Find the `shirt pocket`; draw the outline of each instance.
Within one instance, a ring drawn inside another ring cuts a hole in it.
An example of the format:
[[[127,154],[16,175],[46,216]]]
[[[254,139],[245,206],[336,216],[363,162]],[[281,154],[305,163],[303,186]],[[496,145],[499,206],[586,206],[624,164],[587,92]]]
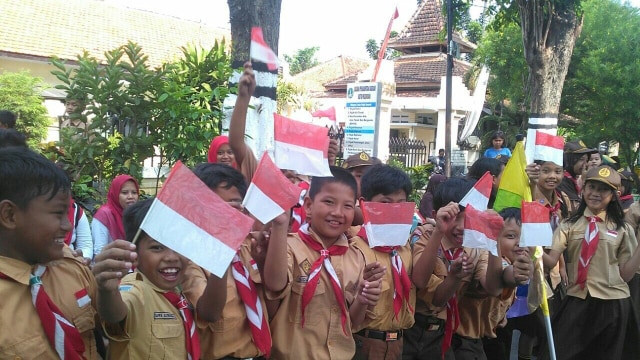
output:
[[[0,347],[0,359],[14,360],[23,359],[25,360],[30,359],[45,359],[52,354],[49,343],[45,339],[38,336],[34,336],[24,340],[19,340],[15,343],[11,345]]]
[[[323,311],[322,307],[328,307],[328,304],[323,304],[322,299],[325,292],[325,287],[321,280],[320,280],[315,290],[315,292],[312,298],[305,308],[304,321],[305,325],[317,325],[320,321]],[[290,301],[289,316],[289,322],[300,323],[302,322],[302,316],[301,307],[302,297],[305,287],[309,284],[305,283],[294,282],[291,287],[292,291],[293,301]]]
[[[242,321],[243,319],[242,312],[244,312],[244,305],[238,292],[237,286],[235,280],[227,282],[227,298],[222,316],[218,321],[209,325],[214,332],[223,332],[226,330],[233,329],[243,324]]]
[[[85,307],[81,308],[79,312],[73,317],[73,322],[75,326],[81,334],[89,331],[93,331],[95,327],[95,321],[96,313],[91,305],[86,305]]]
[[[152,328],[151,328],[153,336],[157,339],[164,342],[172,339],[181,337],[184,332],[184,325],[181,323],[155,323],[157,324],[152,324]]]

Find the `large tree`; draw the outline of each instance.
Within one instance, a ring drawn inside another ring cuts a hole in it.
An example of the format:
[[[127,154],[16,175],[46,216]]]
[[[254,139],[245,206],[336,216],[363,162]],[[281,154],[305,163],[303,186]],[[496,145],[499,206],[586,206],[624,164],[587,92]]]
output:
[[[638,107],[640,96],[640,66],[638,62],[640,55],[640,10],[611,0],[592,0],[584,3],[584,26],[582,34],[577,43],[563,94],[562,107],[563,112],[578,119],[574,132],[592,147],[603,141],[614,141],[619,143],[619,153],[626,164],[632,165],[637,158],[636,144],[639,139],[640,129],[640,108]]]

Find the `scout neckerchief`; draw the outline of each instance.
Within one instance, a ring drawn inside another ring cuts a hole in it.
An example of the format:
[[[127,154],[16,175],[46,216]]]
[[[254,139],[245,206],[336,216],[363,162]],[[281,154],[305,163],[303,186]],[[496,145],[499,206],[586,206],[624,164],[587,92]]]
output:
[[[391,255],[392,273],[394,284],[393,306],[394,310],[394,316],[398,321],[398,315],[402,307],[402,304],[405,300],[412,314],[414,311],[409,304],[409,300],[411,285],[411,283],[405,268],[404,268],[402,260],[398,253],[399,246],[376,246],[372,249]],[[362,226],[357,235],[363,239],[368,245],[368,240],[364,226]]]
[[[264,314],[262,305],[256,289],[254,281],[251,278],[248,270],[241,261],[237,253],[232,262],[232,275],[235,281],[236,287],[244,306],[250,326],[254,343],[260,352],[267,358],[269,358],[272,344],[272,340],[269,328],[267,316]],[[252,265],[255,263],[252,258]]]
[[[564,176],[572,182],[576,191],[577,194],[580,194],[580,186],[579,186],[577,181],[569,172],[565,170],[564,172]]]
[[[340,282],[331,262],[331,256],[339,256],[344,255],[347,251],[349,247],[334,244],[326,250],[319,242],[314,240],[308,231],[308,223],[299,228],[298,234],[301,240],[309,247],[316,252],[320,253],[320,257],[313,263],[310,269],[307,283],[303,291],[301,305],[302,321],[301,319],[302,327],[304,326],[304,312],[306,307],[312,299],[320,279],[320,272],[324,267],[329,275],[334,294],[337,302],[341,308],[341,320],[343,332],[348,335],[346,328],[347,313],[344,296]]]
[[[447,318],[445,324],[445,331],[441,349],[441,353],[443,358],[446,351],[450,348],[453,335],[459,326],[460,322],[458,308],[458,303],[456,293],[454,293],[447,302],[446,312],[447,314]],[[456,248],[453,252],[452,249],[446,250],[442,246],[442,252],[449,263],[448,270],[449,273],[451,263],[459,257],[464,252],[463,248]]]
[[[32,296],[32,301],[40,318],[42,326],[49,343],[61,359],[68,360],[85,359],[84,355],[85,346],[80,333],[76,327],[69,321],[64,316],[45,291],[42,285],[41,277],[48,268],[39,264],[31,275],[29,283]],[[10,279],[7,275],[0,273],[0,278]]]
[[[576,283],[580,285],[583,290],[586,283],[588,271],[590,265],[590,261],[595,253],[597,249],[599,241],[599,234],[597,222],[602,222],[602,219],[597,216],[586,216],[589,223],[585,233],[585,236],[582,242],[579,262],[578,267],[578,273]]]
[[[180,295],[172,291],[168,291],[161,294],[179,311],[182,318],[185,331],[186,347],[188,357],[188,360],[200,360],[200,344],[192,311],[186,298],[181,293]]]

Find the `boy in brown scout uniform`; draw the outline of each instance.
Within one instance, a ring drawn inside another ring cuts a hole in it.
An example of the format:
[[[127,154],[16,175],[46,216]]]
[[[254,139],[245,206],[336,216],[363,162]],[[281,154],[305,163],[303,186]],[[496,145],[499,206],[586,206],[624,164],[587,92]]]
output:
[[[355,343],[352,336],[352,329],[359,328],[365,319],[366,311],[373,309],[378,300],[380,292],[380,280],[386,269],[377,262],[366,265],[362,252],[350,245],[345,233],[352,223],[356,198],[356,185],[354,177],[343,169],[331,167],[333,177],[314,177],[308,195],[303,202],[311,222],[289,237],[271,235],[265,262],[264,278],[268,298],[281,300],[279,308],[271,323],[273,338],[272,359],[350,359],[355,354]]]
[[[108,352],[111,359],[200,359],[200,344],[194,318],[193,308],[181,292],[179,286],[183,282],[185,270],[189,260],[153,239],[143,231],[138,231],[154,199],[148,199],[136,203],[125,210],[123,220],[127,240],[116,240],[106,246],[96,259],[93,271],[99,286],[98,297],[98,306],[106,336],[110,339]],[[218,319],[227,293],[219,291],[221,281],[210,280],[205,293],[196,305],[196,313],[200,319]],[[139,232],[137,244],[132,243]],[[135,263],[135,272],[129,272]]]
[[[367,313],[363,329],[354,333],[354,338],[356,342],[356,354],[354,359],[388,360],[401,359],[403,344],[403,331],[410,328],[414,324],[415,288],[410,281],[412,269],[412,261],[411,248],[408,242],[403,246],[387,247],[370,247],[364,227],[353,227],[349,231],[358,234],[352,238],[354,246],[361,250],[367,263],[379,262],[383,266],[389,269],[381,280],[382,284],[382,290],[377,306]],[[367,201],[389,203],[407,202],[407,196],[411,194],[412,184],[407,174],[397,168],[382,164],[373,166],[362,178],[361,186],[362,198]],[[400,283],[395,283],[394,268],[392,262],[393,256],[398,256],[402,262],[403,270],[396,273]],[[397,299],[399,306],[393,306]]]
[[[0,148],[0,243],[0,325],[0,359],[47,359],[98,359],[93,331],[96,323],[95,299],[96,283],[88,267],[74,257],[71,251],[64,243],[64,238],[72,228],[67,216],[70,193],[70,183],[65,173],[51,162],[42,156],[24,148]]]

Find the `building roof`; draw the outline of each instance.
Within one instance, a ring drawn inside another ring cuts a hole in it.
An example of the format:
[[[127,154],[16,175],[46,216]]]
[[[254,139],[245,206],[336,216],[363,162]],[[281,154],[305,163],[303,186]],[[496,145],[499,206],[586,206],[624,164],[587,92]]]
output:
[[[322,92],[326,89],[322,85],[326,83],[342,77],[354,75],[368,68],[373,60],[361,59],[345,56],[339,56],[297,74],[291,78],[291,82],[306,92]]]
[[[422,54],[403,56],[394,60],[394,72],[397,88],[418,86],[422,87],[430,84],[434,84],[439,88],[442,77],[446,75],[447,63],[447,54],[437,53],[435,54]],[[463,77],[470,68],[470,63],[454,58],[453,75]]]
[[[125,44],[130,40],[141,46],[144,54],[148,56],[150,65],[155,66],[181,55],[180,47],[191,44],[207,48],[212,47],[215,41],[224,37],[231,39],[229,30],[146,11],[127,8],[95,0],[1,0],[0,5],[0,13],[3,21],[0,42],[0,56],[5,56],[41,60],[45,60],[54,55],[62,59],[74,60],[85,50],[92,56],[103,62],[105,58],[104,53]]]
[[[406,54],[432,52],[438,49],[442,49],[446,50],[446,40],[442,36],[446,23],[445,19],[442,13],[442,4],[441,0],[424,0],[418,7],[399,35],[389,40],[388,47],[398,50]],[[460,51],[464,53],[473,51],[476,47],[476,45],[463,38],[459,33],[453,32],[454,41],[460,46]]]

